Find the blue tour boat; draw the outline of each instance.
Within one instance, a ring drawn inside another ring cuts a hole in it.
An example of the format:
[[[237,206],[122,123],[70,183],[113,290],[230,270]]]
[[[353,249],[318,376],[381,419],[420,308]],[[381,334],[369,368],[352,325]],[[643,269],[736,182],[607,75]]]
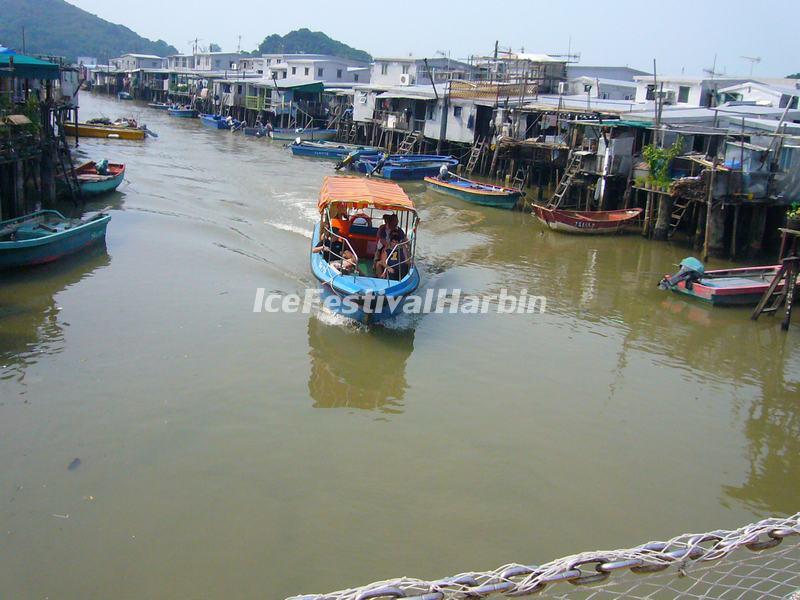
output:
[[[475,204],[507,209],[513,209],[522,195],[520,190],[487,184],[463,178],[451,173],[447,179],[441,179],[437,177],[425,177],[424,181],[434,190],[450,195]]]
[[[360,156],[376,155],[382,152],[382,149],[375,147],[324,141],[316,142],[300,140],[299,144],[296,140],[289,147],[294,156],[305,156],[341,160],[354,153]]]
[[[20,217],[0,222],[0,269],[8,269],[31,266],[51,262],[105,240],[107,226],[111,216],[103,212],[96,213],[84,219],[69,219],[56,210],[43,210]]]
[[[323,182],[318,203],[320,221],[316,224],[311,243],[311,269],[321,288],[321,297],[327,309],[365,324],[379,323],[401,312],[404,300],[420,286],[420,275],[414,260],[418,216],[413,203],[396,183],[349,177],[327,176]],[[381,275],[375,272],[374,262],[378,229],[386,214],[396,215],[398,228],[405,232],[404,239],[390,246],[387,261],[392,268]],[[328,250],[320,250],[320,240],[328,238]]]
[[[429,155],[385,155],[381,156],[370,156],[361,158],[354,163],[355,171],[394,180],[420,180],[438,175],[442,164],[452,169],[459,164],[458,159],[451,156]]]
[[[182,118],[196,118],[199,112],[194,109],[189,108],[185,107],[181,107],[175,106],[167,109],[169,115],[172,116]]]

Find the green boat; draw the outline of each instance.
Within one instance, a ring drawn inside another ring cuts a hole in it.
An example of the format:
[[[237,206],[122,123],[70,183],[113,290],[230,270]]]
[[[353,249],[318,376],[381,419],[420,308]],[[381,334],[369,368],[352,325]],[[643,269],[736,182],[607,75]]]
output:
[[[52,262],[66,256],[80,251],[105,240],[107,225],[112,217],[104,212],[94,213],[83,219],[71,219],[54,210],[42,210],[20,217],[0,222],[0,269],[9,269],[27,267]]]

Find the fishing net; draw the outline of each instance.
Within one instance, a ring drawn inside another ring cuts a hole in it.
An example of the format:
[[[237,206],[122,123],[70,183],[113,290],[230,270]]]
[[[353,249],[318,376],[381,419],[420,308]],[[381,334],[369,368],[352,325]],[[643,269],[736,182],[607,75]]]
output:
[[[435,581],[401,578],[336,592],[295,597],[289,600],[369,600],[401,598],[417,600],[451,600],[491,596],[578,599],[624,598],[639,599],[685,598],[690,599],[771,599],[800,600],[800,513],[788,518],[771,518],[734,530],[721,530],[700,534],[685,534],[664,542],[652,542],[630,549],[584,553],[563,558],[538,566],[508,564],[491,571],[467,573]]]

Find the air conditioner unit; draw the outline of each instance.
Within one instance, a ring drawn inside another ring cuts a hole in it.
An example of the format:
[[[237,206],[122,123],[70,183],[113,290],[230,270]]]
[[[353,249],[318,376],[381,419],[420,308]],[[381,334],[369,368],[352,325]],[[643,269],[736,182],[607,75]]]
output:
[[[406,86],[411,85],[411,78],[410,74],[401,74],[400,77],[399,81],[399,85]]]
[[[676,92],[673,90],[669,90],[664,93],[663,103],[671,105],[676,103]]]
[[[563,81],[558,83],[558,94],[561,95],[567,95],[569,92],[569,83]]]

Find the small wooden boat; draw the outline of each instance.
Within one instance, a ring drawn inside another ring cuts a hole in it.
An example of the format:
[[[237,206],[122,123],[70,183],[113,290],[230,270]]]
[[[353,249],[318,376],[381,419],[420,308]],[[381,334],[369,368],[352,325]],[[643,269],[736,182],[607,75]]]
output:
[[[354,169],[361,173],[393,180],[420,180],[438,175],[443,164],[452,169],[458,165],[459,160],[451,156],[431,155],[374,155],[361,158],[354,163]]]
[[[221,115],[207,114],[200,114],[200,118],[203,125],[217,129],[230,129],[233,124],[238,124],[238,121],[234,119],[230,119]]]
[[[152,108],[158,110],[167,110],[173,107],[173,105],[169,103],[161,103],[155,102],[157,103],[148,103],[147,107]]]
[[[122,124],[80,123],[77,126],[73,123],[64,123],[63,126],[65,135],[74,136],[76,131],[80,137],[135,140],[144,140],[147,133],[145,129]]]
[[[171,107],[167,109],[170,116],[182,118],[196,118],[198,115],[198,111],[190,108],[180,107]]]
[[[451,174],[445,181],[437,177],[427,177],[423,180],[434,190],[457,197],[468,202],[481,205],[507,209],[513,209],[522,195],[520,190],[487,184],[459,177]]]
[[[680,264],[680,269],[675,275],[665,275],[659,284],[660,288],[689,296],[716,306],[749,305],[757,304],[773,281],[781,265],[772,265],[705,271],[702,262],[692,257],[686,257]],[[781,282],[776,290],[781,291],[785,282]]]
[[[300,143],[293,142],[289,147],[293,155],[340,160],[355,152],[360,156],[376,155],[382,152],[382,149],[375,147],[347,144],[325,141],[314,142],[301,140]]]
[[[534,205],[533,212],[540,221],[551,229],[564,232],[583,234],[612,234],[617,233],[637,219],[644,212],[642,208],[607,211],[577,211],[547,208],[546,206]]]
[[[129,93],[124,91],[122,91],[117,94],[118,99],[123,100],[133,100],[133,96]]]
[[[81,165],[74,170],[82,195],[87,196],[92,196],[101,194],[111,192],[117,189],[124,179],[125,171],[125,164],[111,163],[104,160],[98,163],[93,161],[88,162]]]
[[[105,240],[107,226],[111,216],[103,212],[96,213],[84,219],[69,219],[56,210],[44,210],[17,218],[0,222],[0,269],[7,269],[25,267],[51,262]]]
[[[318,202],[320,217],[312,237],[310,258],[313,275],[319,281],[324,305],[331,310],[362,323],[369,324],[381,322],[400,312],[405,299],[417,290],[420,283],[420,275],[415,263],[416,231],[419,219],[413,203],[396,183],[359,178],[329,176],[324,179]],[[373,260],[375,256],[378,229],[386,213],[395,214],[403,239],[388,249],[393,272],[381,277],[374,271]],[[315,251],[324,235],[330,238],[329,251]],[[345,260],[350,265],[350,269],[345,268]]]
[[[275,128],[269,135],[273,140],[286,141],[293,141],[298,138],[302,141],[311,141],[332,140],[338,132],[336,129],[313,128],[309,127],[307,128],[290,129],[284,128]]]

